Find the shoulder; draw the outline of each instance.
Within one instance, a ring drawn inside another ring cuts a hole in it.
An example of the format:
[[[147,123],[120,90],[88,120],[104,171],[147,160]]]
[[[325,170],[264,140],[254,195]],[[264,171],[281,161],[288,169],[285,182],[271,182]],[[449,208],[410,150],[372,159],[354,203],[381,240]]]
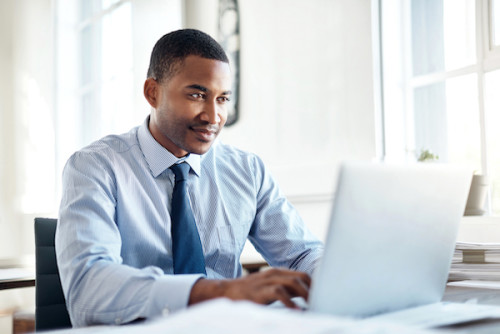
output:
[[[119,135],[109,135],[94,142],[72,154],[68,161],[66,166],[67,168],[71,166],[83,170],[87,168],[101,168],[105,170],[113,167],[120,160],[130,160],[129,155],[134,154],[133,152],[136,148],[139,149],[137,137],[137,127],[126,133]]]
[[[117,135],[109,135],[102,138],[94,142],[80,150],[80,152],[92,153],[97,154],[114,154],[112,153],[120,154],[128,151],[132,148],[138,145],[137,135],[138,127],[135,127],[128,132],[123,134]]]
[[[243,150],[231,145],[225,144],[219,141],[216,141],[210,151],[202,158],[215,163],[218,167],[227,165],[227,166],[233,169],[240,168],[246,171],[250,169],[253,171],[256,169],[265,169],[264,164],[261,158],[257,154]]]
[[[217,182],[221,182],[243,188],[248,186],[257,191],[264,186],[272,186],[274,182],[271,175],[265,165],[263,161],[257,154],[240,149],[230,145],[224,144],[221,142],[215,142],[210,151],[202,157],[201,165],[202,169],[202,173],[210,178],[214,178]]]

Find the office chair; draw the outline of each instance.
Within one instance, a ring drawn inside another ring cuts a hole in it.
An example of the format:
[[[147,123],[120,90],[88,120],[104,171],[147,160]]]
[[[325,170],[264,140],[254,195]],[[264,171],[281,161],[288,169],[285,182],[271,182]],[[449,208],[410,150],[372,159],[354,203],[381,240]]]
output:
[[[57,223],[57,219],[41,218],[35,218],[34,228],[35,232],[36,281],[35,302],[35,327],[36,331],[66,328],[72,327],[66,305],[60,280],[56,258],[55,247],[55,234]]]

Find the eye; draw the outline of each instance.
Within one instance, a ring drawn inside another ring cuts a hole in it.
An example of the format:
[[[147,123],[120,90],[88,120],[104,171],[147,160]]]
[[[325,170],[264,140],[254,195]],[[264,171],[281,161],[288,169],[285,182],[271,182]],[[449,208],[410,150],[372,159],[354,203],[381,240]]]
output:
[[[226,96],[221,96],[223,97],[220,97],[217,99],[219,103],[226,103],[230,101],[230,98]]]
[[[193,93],[189,94],[190,97],[197,100],[200,99],[204,99],[205,95],[201,93]]]

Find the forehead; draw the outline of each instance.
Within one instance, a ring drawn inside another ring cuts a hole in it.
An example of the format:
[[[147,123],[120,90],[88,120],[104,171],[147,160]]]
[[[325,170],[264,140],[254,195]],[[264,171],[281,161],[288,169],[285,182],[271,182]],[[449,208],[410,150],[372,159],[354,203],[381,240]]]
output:
[[[201,85],[210,89],[216,90],[229,91],[231,88],[231,72],[229,64],[222,61],[205,58],[191,55],[186,57],[177,70],[173,77],[169,80],[171,84],[178,85],[177,88],[183,88],[192,85]]]

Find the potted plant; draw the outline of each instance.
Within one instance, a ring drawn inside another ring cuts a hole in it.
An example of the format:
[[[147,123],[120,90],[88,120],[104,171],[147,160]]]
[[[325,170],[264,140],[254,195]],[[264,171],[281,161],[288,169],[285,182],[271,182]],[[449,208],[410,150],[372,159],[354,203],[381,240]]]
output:
[[[489,187],[489,179],[486,175],[474,173],[472,179],[464,214],[466,216],[482,215],[486,213],[485,205],[488,191]],[[417,157],[417,161],[422,162],[426,162],[437,161],[440,157],[427,149],[422,149]]]
[[[422,162],[427,162],[436,161],[440,158],[439,157],[438,155],[433,153],[429,150],[425,149],[425,151],[423,148],[417,158],[417,161]]]

